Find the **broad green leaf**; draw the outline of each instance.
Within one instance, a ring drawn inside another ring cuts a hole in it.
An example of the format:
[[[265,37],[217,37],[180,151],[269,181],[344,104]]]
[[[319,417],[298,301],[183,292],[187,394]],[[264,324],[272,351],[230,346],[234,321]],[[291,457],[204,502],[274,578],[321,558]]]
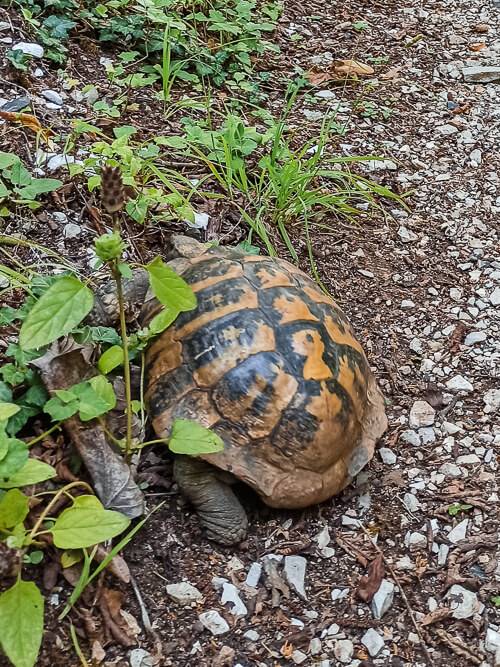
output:
[[[133,277],[133,273],[131,268],[129,264],[122,262],[117,265],[118,270],[123,277],[127,279],[132,279]]]
[[[0,444],[5,437],[7,440],[7,451],[6,453],[0,462],[0,479],[8,479],[23,468],[28,459],[28,447],[26,443],[16,438],[6,436],[6,434],[0,431]]]
[[[0,529],[8,529],[23,522],[29,512],[28,499],[22,492],[17,489],[8,490],[0,499]]]
[[[133,220],[139,224],[143,224],[148,212],[149,201],[147,197],[140,195],[133,200],[129,200],[126,204],[126,212],[130,215]]]
[[[22,580],[18,580],[13,586],[0,595],[0,641],[3,651],[15,667],[33,667],[36,662],[42,638],[43,627],[44,600],[35,583]]]
[[[89,383],[85,383],[82,390],[79,394],[79,416],[82,421],[89,421],[107,412],[115,407],[116,403],[116,397],[112,385],[103,375],[90,379]]]
[[[123,364],[124,357],[123,348],[118,345],[114,345],[107,349],[101,356],[98,361],[98,367],[99,371],[105,375],[117,367]]]
[[[215,453],[224,450],[224,444],[221,438],[216,434],[208,429],[193,421],[182,419],[176,419],[173,424],[171,436],[168,445],[170,450],[175,453],[195,456],[203,454]]]
[[[83,554],[82,550],[78,549],[72,549],[66,550],[61,554],[60,560],[62,568],[67,568],[72,566],[79,562],[83,559]]]
[[[24,166],[20,161],[14,163],[10,172],[10,180],[13,185],[20,187],[29,185],[32,181],[32,177],[28,170]]]
[[[30,184],[17,190],[17,194],[23,198],[28,199],[35,199],[38,195],[54,191],[62,185],[62,181],[57,179],[43,178],[32,180]]]
[[[51,466],[41,461],[35,459],[29,458],[22,468],[5,480],[0,479],[0,489],[8,489],[31,485],[39,483],[56,476],[56,470]]]
[[[154,294],[159,301],[173,311],[187,311],[196,307],[197,303],[196,296],[189,285],[166,264],[158,257],[145,266],[149,274],[150,285]]]
[[[4,402],[0,402],[0,421],[5,421],[18,412],[19,412],[20,408],[18,405],[11,403]]]
[[[55,281],[31,309],[21,327],[19,339],[20,347],[25,350],[35,349],[47,344],[68,333],[82,321],[92,308],[94,300],[92,291],[76,278],[69,276],[64,276]]]
[[[118,512],[104,509],[97,499],[92,496],[82,496],[77,498],[73,506],[63,511],[59,516],[51,529],[56,547],[64,549],[76,549],[88,547],[112,538],[124,531],[130,523],[130,519]]]
[[[52,420],[59,421],[67,419],[77,413],[79,408],[79,400],[75,398],[75,399],[69,402],[63,402],[58,396],[54,396],[45,404],[43,410],[51,416]]]
[[[5,185],[1,179],[0,181],[0,199],[2,199],[9,196],[11,193],[11,192]]]
[[[16,155],[12,153],[7,153],[0,150],[0,169],[5,169],[11,166],[15,163],[20,161],[20,158]]]
[[[161,146],[165,146],[176,149],[185,149],[188,145],[185,139],[177,135],[173,135],[169,137],[167,136],[159,136],[154,139],[155,143]]]
[[[157,335],[163,331],[175,321],[179,314],[179,310],[173,310],[166,308],[155,316],[154,316],[149,325],[149,330],[152,335]]]

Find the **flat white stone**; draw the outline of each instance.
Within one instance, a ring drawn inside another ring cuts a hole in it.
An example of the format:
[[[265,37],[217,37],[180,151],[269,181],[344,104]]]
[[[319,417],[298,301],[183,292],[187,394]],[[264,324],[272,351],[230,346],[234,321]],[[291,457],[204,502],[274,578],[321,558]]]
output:
[[[284,569],[283,571],[285,578],[289,584],[297,593],[302,599],[306,600],[307,596],[304,588],[306,567],[307,567],[307,562],[305,558],[301,556],[286,556],[284,562]]]
[[[12,46],[12,50],[19,50],[28,55],[30,55],[36,58],[42,58],[44,54],[44,48],[40,45],[36,43],[23,42],[19,42]]]
[[[435,409],[430,404],[425,401],[419,400],[412,405],[409,416],[409,425],[413,428],[418,428],[432,425],[435,420]]]
[[[176,601],[182,604],[190,604],[203,598],[202,594],[198,589],[188,582],[181,582],[179,583],[170,584],[166,586],[167,594]]]
[[[497,631],[490,627],[488,627],[486,632],[485,645],[486,650],[494,653],[500,649],[500,632]]]
[[[473,592],[457,584],[455,584],[450,588],[445,597],[449,602],[453,617],[459,619],[470,618],[476,614],[480,614],[484,610],[484,606],[478,599],[476,593]]]
[[[467,335],[464,341],[464,345],[471,346],[477,343],[484,342],[487,338],[487,334],[483,331],[473,331]]]
[[[387,448],[380,448],[379,453],[381,457],[383,462],[388,465],[393,465],[395,464],[397,460],[397,456],[396,455],[391,449]]]
[[[470,381],[463,377],[462,375],[458,374],[446,382],[446,387],[452,391],[456,391],[471,392],[474,388]]]
[[[361,642],[366,648],[371,657],[375,657],[380,651],[384,646],[384,641],[382,637],[373,628],[369,628],[364,634],[361,639]]]
[[[465,519],[458,524],[449,532],[447,536],[449,541],[454,544],[466,538],[467,530],[469,522],[469,519]]]
[[[371,606],[372,613],[375,619],[380,619],[388,610],[392,605],[394,596],[395,586],[391,580],[383,579],[379,588],[372,599]]]
[[[207,629],[214,635],[219,635],[224,634],[230,630],[230,628],[228,624],[225,620],[219,613],[217,610],[210,610],[199,615],[199,619],[203,626]]]
[[[347,639],[341,640],[336,641],[334,648],[334,652],[335,658],[344,664],[350,663],[352,657],[354,652],[354,646],[351,640]]]
[[[245,632],[243,636],[250,641],[257,641],[260,637],[259,633],[254,630],[251,629],[246,632]]]
[[[245,582],[246,585],[252,588],[257,588],[261,575],[262,571],[262,566],[259,562],[254,562],[250,567]]]

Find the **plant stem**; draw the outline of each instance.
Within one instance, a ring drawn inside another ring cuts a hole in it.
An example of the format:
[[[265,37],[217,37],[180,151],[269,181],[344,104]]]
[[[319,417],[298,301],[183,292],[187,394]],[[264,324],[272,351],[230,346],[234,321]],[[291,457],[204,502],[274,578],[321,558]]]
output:
[[[30,447],[35,444],[42,440],[49,435],[54,431],[60,427],[63,421],[59,421],[50,428],[25,444],[27,444],[29,448]]]
[[[130,462],[132,447],[132,407],[130,365],[128,350],[128,339],[125,315],[125,308],[121,275],[118,268],[116,259],[111,266],[114,278],[116,282],[120,319],[120,331],[122,342],[124,361],[123,359],[125,389],[126,411],[126,438],[125,455],[127,462]]]
[[[68,484],[57,491],[52,499],[40,515],[29,534],[29,544],[33,540],[36,535],[41,525],[48,515],[50,511],[62,495],[71,489],[77,486],[82,486],[89,490],[90,493],[93,494],[92,488],[85,482],[81,481],[76,481]]]

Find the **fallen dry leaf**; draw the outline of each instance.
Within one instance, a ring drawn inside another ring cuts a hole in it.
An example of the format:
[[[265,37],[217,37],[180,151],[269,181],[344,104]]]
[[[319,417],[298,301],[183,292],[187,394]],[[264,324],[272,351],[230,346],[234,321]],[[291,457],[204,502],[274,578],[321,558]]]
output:
[[[486,48],[486,43],[482,42],[476,42],[478,43],[473,43],[469,45],[469,50],[473,51],[474,52],[478,52]]]
[[[398,67],[392,67],[384,73],[378,77],[382,80],[393,80],[399,78],[400,73],[402,68]]]
[[[356,595],[364,602],[370,602],[380,585],[385,574],[385,570],[382,553],[380,554],[369,564],[368,572],[366,576],[361,577],[359,584],[356,591]]]
[[[92,645],[92,655],[91,653],[92,662],[97,665],[103,662],[106,656],[106,654],[101,644],[98,640],[95,640]]]
[[[333,63],[333,70],[337,75],[354,76],[368,76],[374,73],[374,69],[370,66],[360,61],[349,59],[345,60],[335,60]]]
[[[478,24],[473,28],[474,32],[481,34],[488,33],[490,27],[488,24],[482,23]]]
[[[320,85],[323,83],[330,81],[334,78],[330,72],[324,72],[312,70],[307,73],[307,77],[309,81],[312,85]]]
[[[1,111],[0,109],[0,118],[1,118],[9,122],[16,122],[21,124],[41,136],[46,141],[48,141],[53,132],[47,128],[43,128],[41,124],[37,118],[31,114],[15,112]]]
[[[419,623],[423,626],[427,626],[445,619],[450,615],[450,609],[446,607],[441,607],[443,608],[438,608],[431,612],[425,615]]]
[[[292,655],[294,650],[294,645],[287,641],[285,641],[280,650],[280,653],[287,659],[291,658]]]

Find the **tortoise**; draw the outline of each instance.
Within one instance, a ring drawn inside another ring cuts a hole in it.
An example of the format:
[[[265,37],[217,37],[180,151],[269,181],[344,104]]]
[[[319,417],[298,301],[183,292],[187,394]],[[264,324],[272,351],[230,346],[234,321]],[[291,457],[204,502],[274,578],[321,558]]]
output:
[[[172,241],[176,258],[168,263],[190,285],[197,296],[197,308],[180,314],[174,323],[154,340],[146,351],[146,405],[155,433],[166,439],[176,418],[195,420],[219,435],[224,443],[224,451],[197,457],[177,456],[174,461],[174,480],[196,510],[209,538],[228,545],[243,540],[248,527],[245,511],[230,485],[237,479],[252,487],[266,504],[275,508],[303,508],[326,500],[343,490],[373,456],[375,444],[387,428],[384,402],[361,346],[341,309],[307,275],[286,260],[245,253],[232,248],[210,247],[186,236],[173,236]],[[137,285],[141,284],[143,305],[140,318],[146,324],[162,307],[150,294],[144,299],[146,281],[143,275],[129,291],[137,296]]]

